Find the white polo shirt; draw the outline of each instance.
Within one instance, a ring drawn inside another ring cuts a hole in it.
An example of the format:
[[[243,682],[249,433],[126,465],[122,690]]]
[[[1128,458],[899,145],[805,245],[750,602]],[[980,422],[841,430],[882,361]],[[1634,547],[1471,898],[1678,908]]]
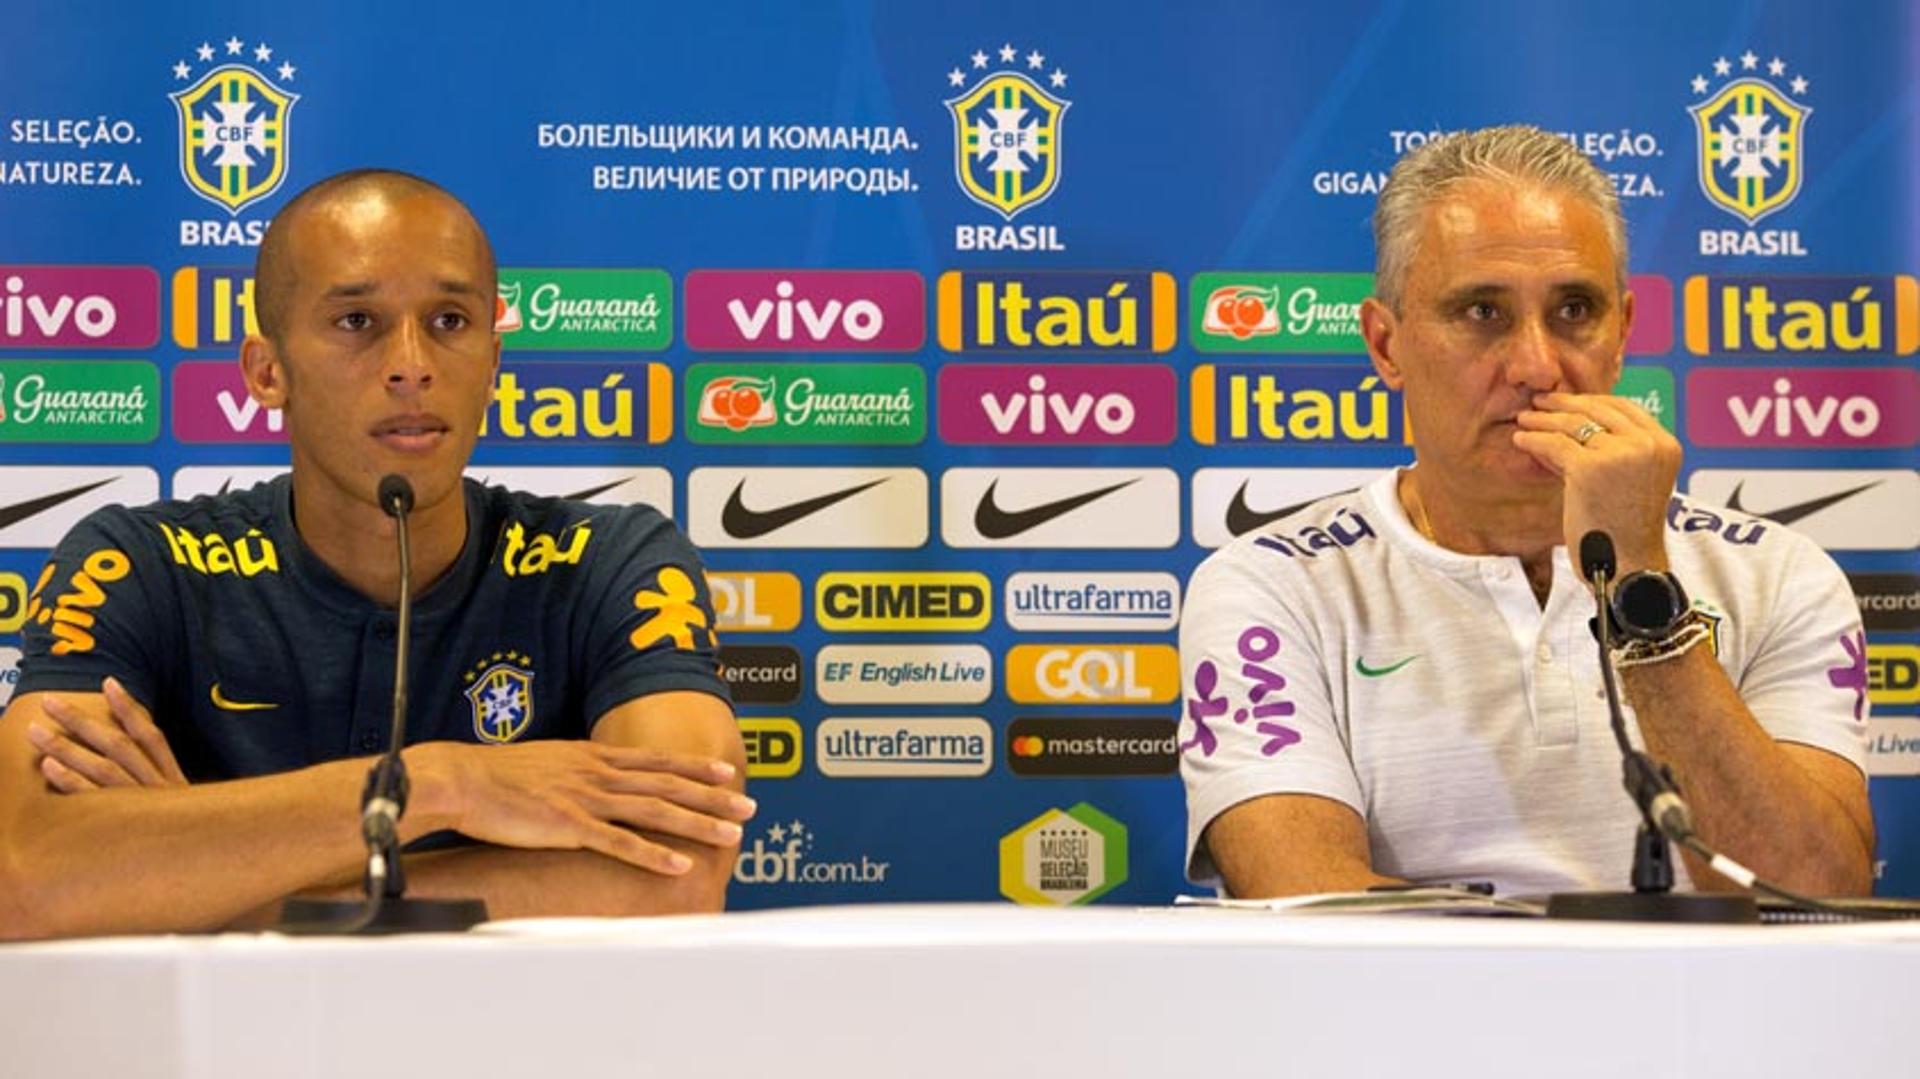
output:
[[[1217,871],[1199,841],[1209,821],[1239,802],[1267,794],[1306,793],[1341,801],[1366,819],[1375,871],[1416,881],[1491,880],[1503,894],[1627,888],[1637,813],[1623,789],[1589,620],[1595,604],[1563,548],[1555,548],[1553,587],[1543,610],[1515,557],[1462,555],[1431,544],[1406,520],[1391,471],[1363,489],[1323,500],[1215,552],[1192,575],[1179,639],[1185,691],[1179,742],[1188,809],[1188,877],[1217,886]],[[1698,607],[1716,617],[1717,659],[1751,711],[1773,738],[1825,748],[1864,769],[1867,718],[1864,642],[1858,610],[1843,573],[1818,546],[1776,523],[1674,497],[1666,519],[1670,566]]]

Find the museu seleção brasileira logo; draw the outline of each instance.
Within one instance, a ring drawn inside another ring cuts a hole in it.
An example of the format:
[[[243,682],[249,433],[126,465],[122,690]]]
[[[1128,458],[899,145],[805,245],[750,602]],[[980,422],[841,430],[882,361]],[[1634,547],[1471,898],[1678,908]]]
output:
[[[230,37],[223,43],[204,41],[191,51],[195,61],[178,58],[172,66],[173,81],[189,85],[168,95],[176,106],[180,127],[180,170],[190,190],[234,214],[278,190],[288,174],[291,112],[300,97],[289,88],[299,69],[283,57],[274,68],[275,50],[263,41],[249,48],[239,37]],[[210,65],[194,78],[195,64]]]

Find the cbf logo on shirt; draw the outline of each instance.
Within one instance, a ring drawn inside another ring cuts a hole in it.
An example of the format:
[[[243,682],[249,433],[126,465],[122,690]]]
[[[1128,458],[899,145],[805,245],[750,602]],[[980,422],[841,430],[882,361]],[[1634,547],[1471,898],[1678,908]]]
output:
[[[297,69],[284,59],[274,71],[277,81],[250,64],[249,60],[264,66],[274,59],[274,49],[262,42],[250,49],[236,36],[218,45],[203,41],[193,52],[198,63],[214,64],[187,87],[168,95],[176,107],[180,125],[180,166],[183,179],[194,193],[234,214],[278,190],[287,175],[291,110],[301,96],[288,89]],[[194,67],[182,58],[171,67],[176,82],[188,82]]]
[[[534,713],[533,675],[530,658],[516,651],[494,653],[478,662],[464,676],[466,687],[463,693],[470,706],[475,736],[482,742],[500,744],[513,741],[530,726]]]

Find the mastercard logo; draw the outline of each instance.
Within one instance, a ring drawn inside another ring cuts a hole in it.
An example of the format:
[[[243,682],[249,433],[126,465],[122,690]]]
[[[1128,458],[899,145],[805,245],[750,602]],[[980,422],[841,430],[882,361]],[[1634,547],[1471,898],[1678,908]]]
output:
[[[1011,739],[1011,750],[1014,755],[1020,757],[1039,757],[1045,752],[1045,744],[1043,738],[1036,736],[1022,736]]]

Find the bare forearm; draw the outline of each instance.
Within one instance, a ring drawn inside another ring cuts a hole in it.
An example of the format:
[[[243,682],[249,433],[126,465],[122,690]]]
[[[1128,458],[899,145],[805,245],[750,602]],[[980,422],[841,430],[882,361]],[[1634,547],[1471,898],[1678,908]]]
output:
[[[1232,897],[1250,899],[1339,891],[1356,891],[1403,882],[1376,873],[1371,866],[1366,825],[1357,812],[1342,804],[1315,796],[1281,795],[1254,799],[1237,805],[1213,821],[1203,838]]]
[[[405,862],[409,896],[485,899],[492,919],[545,916],[627,916],[680,913],[715,913],[723,909],[734,851],[700,850],[696,844],[661,840],[692,856],[696,865],[684,875],[669,876],[634,867],[595,852],[524,850],[486,846],[430,853],[409,858]]]
[[[248,910],[326,878],[353,872],[365,856],[355,813],[366,763],[344,760],[284,775],[179,788],[105,790],[74,797],[35,792],[14,805],[5,846],[8,861],[1,933],[9,937],[204,929],[221,926]]]
[[[1772,881],[1793,889],[1824,895],[1864,894],[1871,888],[1871,841],[1838,798],[1820,785],[1754,720],[1706,647],[1698,647],[1678,659],[1621,672],[1628,697],[1634,705],[1649,753],[1671,766],[1694,813],[1696,827],[1707,842]],[[1687,865],[1696,883],[1732,886],[1689,853]]]

